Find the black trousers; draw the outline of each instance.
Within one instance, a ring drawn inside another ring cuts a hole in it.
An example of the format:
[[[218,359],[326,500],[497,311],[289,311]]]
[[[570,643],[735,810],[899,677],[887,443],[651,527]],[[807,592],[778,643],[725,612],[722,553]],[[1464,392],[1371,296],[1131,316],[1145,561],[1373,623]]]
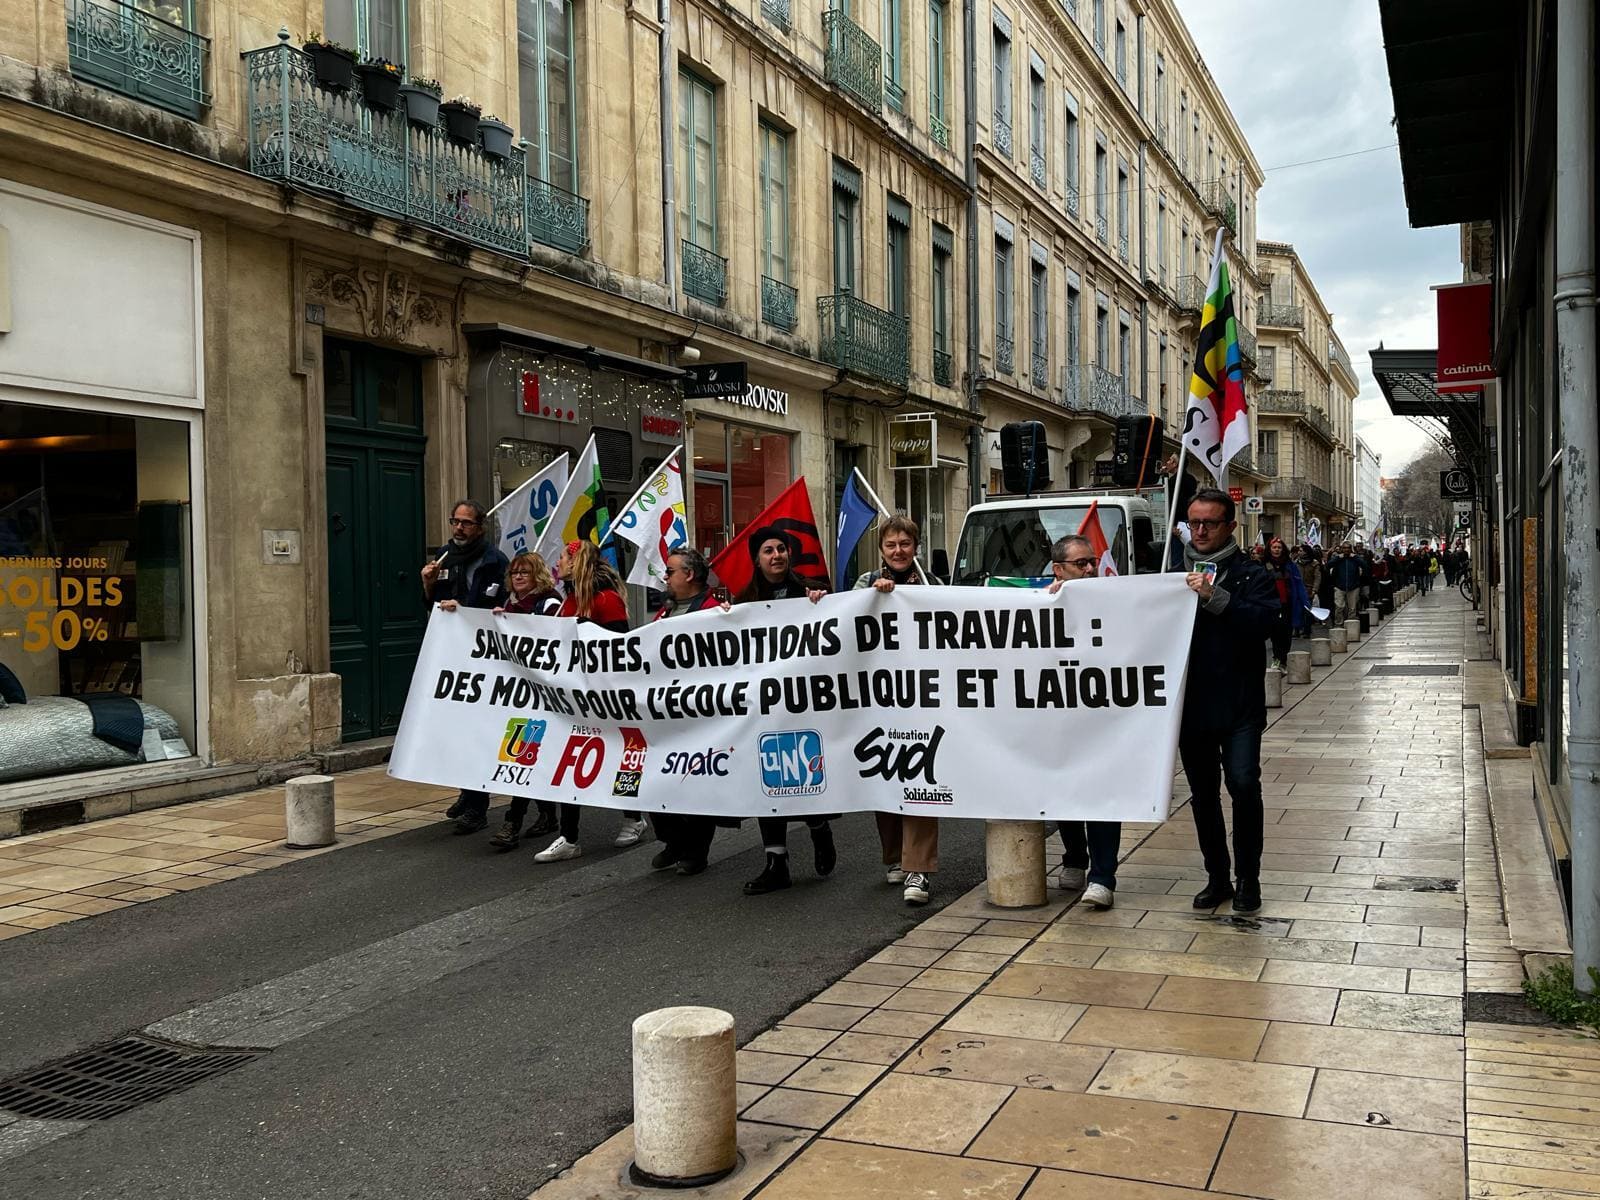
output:
[[[486,818],[490,803],[490,794],[479,791],[461,790],[459,800],[463,807],[463,816],[476,816],[480,818]]]
[[[560,826],[560,836],[569,842],[577,843],[581,813],[586,806],[558,803],[556,807]],[[635,811],[625,811],[622,815],[630,821],[640,820],[640,813]]]
[[[676,814],[653,814],[652,821],[656,836],[681,862],[703,863],[707,858],[716,830],[715,819],[709,816]]]
[[[1271,638],[1272,651],[1274,659],[1285,662],[1292,645],[1292,629],[1287,611],[1280,611],[1279,616],[1272,629]]]
[[[758,819],[758,825],[762,838],[764,847],[771,848],[787,847],[787,829],[791,818],[763,817]],[[814,816],[794,819],[803,821],[809,829],[816,830],[827,826],[830,818]]]
[[[1207,874],[1214,880],[1238,879],[1253,882],[1259,880],[1264,824],[1261,779],[1261,729],[1255,720],[1232,729],[1180,735],[1179,754],[1191,791],[1191,807]],[[1233,871],[1230,866],[1227,830],[1221,806],[1221,785],[1225,781],[1232,804],[1233,826]]]
[[[530,803],[530,798],[519,796],[513,798],[508,810],[507,819],[520,830],[527,813]],[[537,810],[541,817],[554,814],[557,806],[552,802],[544,800],[535,800],[531,802],[537,805]]]

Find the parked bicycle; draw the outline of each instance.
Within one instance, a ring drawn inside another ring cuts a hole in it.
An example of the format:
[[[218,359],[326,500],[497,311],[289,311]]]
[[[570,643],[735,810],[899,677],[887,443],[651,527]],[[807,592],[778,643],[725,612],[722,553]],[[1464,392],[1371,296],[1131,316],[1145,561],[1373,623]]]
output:
[[[1464,570],[1459,577],[1458,587],[1463,597],[1476,608],[1476,597],[1470,572]]]

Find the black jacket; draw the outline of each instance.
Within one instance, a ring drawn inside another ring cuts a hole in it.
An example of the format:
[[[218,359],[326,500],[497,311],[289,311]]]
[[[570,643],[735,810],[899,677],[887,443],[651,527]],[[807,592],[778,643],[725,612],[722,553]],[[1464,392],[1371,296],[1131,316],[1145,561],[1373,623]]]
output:
[[[437,579],[429,590],[429,603],[434,604],[447,600],[456,600],[463,608],[490,609],[504,606],[508,595],[506,582],[509,564],[504,554],[495,546],[486,544],[480,556],[464,565],[447,569],[450,577]]]
[[[1213,612],[1218,600],[1198,606],[1189,658],[1182,726],[1183,734],[1221,732],[1245,726],[1266,727],[1264,640],[1271,635],[1280,609],[1276,588],[1268,572],[1241,550],[1228,558],[1220,568],[1215,582],[1219,596],[1226,592],[1226,602]]]

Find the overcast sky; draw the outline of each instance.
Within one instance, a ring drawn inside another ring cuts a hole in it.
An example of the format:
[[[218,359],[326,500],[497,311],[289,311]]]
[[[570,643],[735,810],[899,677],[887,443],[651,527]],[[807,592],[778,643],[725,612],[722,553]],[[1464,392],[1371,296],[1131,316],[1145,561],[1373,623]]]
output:
[[[1433,285],[1461,279],[1457,226],[1420,230],[1410,229],[1404,205],[1398,151],[1393,149],[1276,171],[1271,168],[1395,143],[1393,109],[1376,0],[1321,0],[1317,3],[1285,3],[1281,0],[1176,0],[1179,9],[1267,178],[1259,197],[1258,238],[1294,243],[1328,309],[1363,386],[1355,407],[1357,433],[1383,457],[1383,475],[1391,475],[1430,442],[1410,421],[1390,416],[1371,373],[1368,352],[1381,342],[1388,348],[1433,348],[1437,343]]]

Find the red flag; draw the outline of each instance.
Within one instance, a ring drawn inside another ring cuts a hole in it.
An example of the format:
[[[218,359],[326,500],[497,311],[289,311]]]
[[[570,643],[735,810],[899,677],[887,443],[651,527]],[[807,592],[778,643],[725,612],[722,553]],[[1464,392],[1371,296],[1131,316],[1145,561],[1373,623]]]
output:
[[[825,589],[830,577],[804,478],[800,477],[738,534],[711,564],[711,569],[735,597],[748,586],[754,574],[756,553],[761,542],[779,535],[789,544],[791,567],[797,574]]]
[[[1098,514],[1098,501],[1093,501],[1077,532],[1081,536],[1088,539],[1099,563],[1098,572],[1100,576],[1118,576],[1115,560],[1103,531]]]

